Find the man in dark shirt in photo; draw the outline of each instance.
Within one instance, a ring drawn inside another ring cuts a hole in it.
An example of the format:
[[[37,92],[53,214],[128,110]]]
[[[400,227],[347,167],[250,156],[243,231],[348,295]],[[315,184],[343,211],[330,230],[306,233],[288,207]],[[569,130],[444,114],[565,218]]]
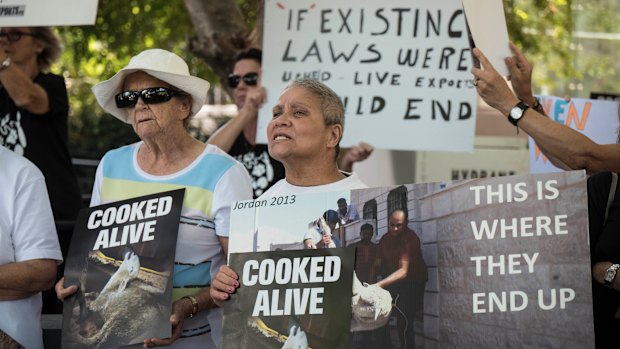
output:
[[[408,220],[407,213],[401,209],[396,209],[390,215],[388,221],[388,231],[381,239],[378,246],[382,264],[382,274],[384,278],[377,283],[378,286],[388,290],[400,311],[393,312],[397,317],[397,326],[401,348],[415,348],[414,320],[416,313],[422,310],[424,289],[428,277],[427,268],[422,255],[420,239],[414,231],[407,226]]]

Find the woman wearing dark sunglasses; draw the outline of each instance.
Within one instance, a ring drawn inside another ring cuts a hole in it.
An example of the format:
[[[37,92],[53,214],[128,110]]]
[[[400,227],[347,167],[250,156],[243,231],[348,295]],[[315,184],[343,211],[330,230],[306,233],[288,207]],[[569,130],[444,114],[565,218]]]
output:
[[[215,146],[206,145],[191,136],[188,131],[189,119],[198,112],[204,103],[209,85],[205,80],[190,75],[186,63],[177,55],[161,49],[150,49],[142,52],[130,60],[129,64],[110,79],[93,86],[93,92],[102,108],[124,122],[129,123],[142,141],[107,152],[98,167],[92,194],[91,206],[179,188],[186,188],[175,258],[175,273],[173,277],[172,338],[145,338],[143,344],[148,347],[169,345],[181,348],[214,348],[220,337],[222,309],[215,309],[208,292],[211,276],[225,261],[228,244],[230,202],[252,198],[249,176],[242,165]],[[75,285],[64,288],[62,279],[56,286],[57,295],[62,299],[78,290]],[[179,278],[177,272],[183,272],[184,277]]]
[[[47,72],[50,66],[59,56],[62,50],[61,42],[51,27],[2,27],[0,31],[0,145],[22,155],[34,163],[44,175],[55,221],[67,223],[57,225],[57,232],[63,255],[66,255],[76,217],[81,204],[81,197],[76,177],[74,173],[67,145],[69,106],[64,77]],[[43,292],[43,313],[62,313],[62,308],[53,292]]]
[[[252,179],[252,183],[255,199],[277,182],[284,177],[284,168],[281,163],[270,157],[266,144],[256,144],[256,136],[258,111],[266,99],[266,90],[260,83],[262,52],[258,49],[250,49],[241,52],[236,56],[234,69],[227,79],[228,86],[232,91],[235,103],[238,109],[238,114],[217,131],[209,138],[208,143],[216,145],[241,162],[246,168]]]

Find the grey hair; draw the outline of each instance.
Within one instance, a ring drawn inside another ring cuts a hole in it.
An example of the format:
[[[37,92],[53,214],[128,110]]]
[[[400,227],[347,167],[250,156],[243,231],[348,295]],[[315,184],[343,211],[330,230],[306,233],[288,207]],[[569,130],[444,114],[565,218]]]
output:
[[[47,71],[55,60],[59,57],[63,50],[63,46],[59,38],[54,31],[52,27],[29,27],[34,38],[36,40],[40,43],[43,49],[41,53],[38,54],[37,61],[39,68],[43,71]]]
[[[296,87],[304,88],[320,99],[320,109],[324,119],[325,126],[336,125],[340,125],[344,133],[344,106],[341,99],[333,90],[323,83],[315,79],[301,78],[290,83],[285,89]],[[338,156],[340,149],[339,141],[336,147],[336,157]]]

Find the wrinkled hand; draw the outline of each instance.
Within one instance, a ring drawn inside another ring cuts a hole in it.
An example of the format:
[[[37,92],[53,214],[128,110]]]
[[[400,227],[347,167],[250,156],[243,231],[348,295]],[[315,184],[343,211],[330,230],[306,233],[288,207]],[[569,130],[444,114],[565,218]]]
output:
[[[506,81],[495,69],[484,54],[478,48],[474,48],[473,51],[474,56],[479,59],[484,70],[474,67],[471,71],[476,81],[476,88],[481,98],[488,104],[499,111],[504,115],[508,115],[510,111],[518,102],[518,100],[509,87]]]
[[[217,306],[222,307],[224,306],[224,302],[230,298],[230,294],[233,294],[240,285],[238,280],[238,276],[229,266],[223,265],[220,269],[215,276],[211,283],[209,291],[211,297]]]
[[[354,163],[366,160],[370,156],[374,150],[374,147],[364,142],[360,142],[360,143],[352,147],[345,153],[340,162],[340,169],[347,172],[351,172]]]
[[[64,277],[63,277],[56,283],[54,288],[58,299],[62,301],[68,297],[76,293],[78,289],[78,285],[71,285],[67,287],[64,287]]]
[[[533,66],[516,46],[511,41],[510,47],[514,55],[513,57],[507,57],[505,60],[507,66],[510,73],[507,80],[511,81],[513,89],[517,97],[531,106],[534,104],[534,97],[532,91],[532,78]]]
[[[145,339],[143,343],[143,348],[149,348],[163,346],[169,346],[179,338],[180,338],[185,318],[191,314],[192,309],[187,306],[188,302],[184,299],[179,299],[173,303],[172,308],[172,313],[170,317],[170,321],[172,328],[171,337],[162,339],[160,338],[153,338]]]
[[[239,111],[239,113],[247,113],[248,115],[252,115],[256,118],[258,111],[262,105],[266,100],[266,89],[262,86],[258,86],[255,88],[251,89],[247,92],[243,106]]]

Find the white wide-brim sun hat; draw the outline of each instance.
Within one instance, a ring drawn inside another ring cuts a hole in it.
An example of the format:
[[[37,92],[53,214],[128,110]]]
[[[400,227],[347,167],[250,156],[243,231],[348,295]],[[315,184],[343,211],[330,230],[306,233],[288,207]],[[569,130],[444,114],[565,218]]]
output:
[[[124,122],[131,123],[128,117],[127,109],[121,109],[116,106],[115,96],[122,91],[124,80],[130,74],[138,71],[142,71],[192,96],[192,105],[191,116],[195,115],[202,107],[206,100],[209,84],[206,80],[190,75],[188,67],[184,60],[175,54],[171,52],[161,49],[150,49],[143,51],[131,59],[127,66],[123,68],[111,78],[92,87],[92,90],[100,106],[107,112]],[[150,86],[153,87],[163,87],[161,86]]]

